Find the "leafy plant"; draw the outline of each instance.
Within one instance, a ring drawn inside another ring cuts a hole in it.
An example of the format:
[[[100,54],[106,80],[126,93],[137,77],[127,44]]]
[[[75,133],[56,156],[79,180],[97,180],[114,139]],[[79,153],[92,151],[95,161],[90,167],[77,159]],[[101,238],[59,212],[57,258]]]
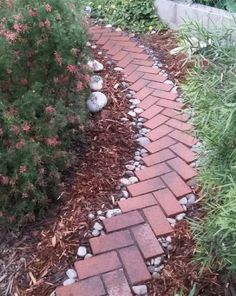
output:
[[[80,134],[79,126],[85,113],[83,109],[88,77],[84,65],[86,58],[85,48],[87,38],[78,9],[71,1],[54,0],[42,1],[17,0],[15,1],[2,1],[0,13],[0,131],[0,221],[20,222],[34,219],[34,215],[47,208],[48,204],[58,196],[63,171],[68,168],[74,156],[70,148],[72,141],[77,139]]]
[[[104,0],[96,0],[89,3],[93,7],[93,12],[92,16],[96,18],[103,19],[108,22],[116,26],[136,32],[141,33],[147,31],[157,30],[159,31],[165,29],[165,26],[158,20],[152,0],[143,1],[141,0],[118,0],[114,1]]]
[[[192,71],[183,87],[187,102],[194,108],[194,114],[193,121],[197,131],[198,138],[202,141],[205,151],[201,156],[201,167],[199,180],[203,188],[202,192],[204,193],[203,206],[207,215],[201,220],[196,222],[192,222],[193,230],[196,239],[197,247],[197,259],[209,268],[223,271],[227,275],[236,271],[236,247],[235,242],[236,224],[234,219],[236,210],[236,118],[236,50],[232,35],[236,26],[222,31],[209,32],[197,24],[191,23],[186,25],[182,32],[181,36],[184,40],[184,44],[188,46],[188,50],[193,47],[189,41],[194,36],[205,45],[191,51],[193,53],[190,57],[195,63],[195,67]]]
[[[234,0],[202,0],[196,0],[193,2],[197,3],[214,7],[218,8],[225,9],[231,12],[236,12],[236,4]]]
[[[196,284],[194,284],[193,287],[189,293],[188,296],[194,296],[195,294],[196,288]],[[174,296],[184,296],[184,293],[182,289],[181,291],[177,293],[176,292]]]

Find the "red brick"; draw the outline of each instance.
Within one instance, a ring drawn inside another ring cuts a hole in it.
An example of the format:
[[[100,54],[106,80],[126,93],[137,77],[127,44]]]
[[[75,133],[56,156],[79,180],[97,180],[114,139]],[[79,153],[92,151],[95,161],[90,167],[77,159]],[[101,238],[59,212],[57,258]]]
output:
[[[150,107],[142,113],[141,112],[141,117],[143,117],[147,119],[151,119],[152,118],[156,115],[160,113],[163,109],[164,108],[154,105]]]
[[[121,61],[124,57],[128,56],[128,53],[125,51],[120,51],[115,55],[114,55],[112,59],[116,61]]]
[[[154,62],[151,60],[134,59],[133,62],[133,63],[138,65],[141,66],[149,67],[153,66]]]
[[[75,268],[79,275],[79,279],[83,279],[97,275],[110,271],[121,268],[121,264],[116,252],[112,251],[114,252],[111,252],[89,258],[88,259],[79,261],[75,263]]]
[[[173,109],[171,109],[167,108],[163,110],[162,113],[163,114],[171,118],[174,118],[184,122],[188,121],[189,117],[190,116],[186,113],[183,113],[176,111]]]
[[[151,80],[149,81],[163,82],[168,79],[167,78],[166,76],[162,76],[157,74],[151,74],[147,73],[144,75],[144,79]]]
[[[102,45],[106,44],[107,40],[108,42],[110,38],[109,37],[105,37],[103,36],[98,40],[96,42],[97,45]]]
[[[112,34],[110,39],[114,41],[121,41],[125,42],[130,40],[130,38],[126,36],[115,36],[115,34]]]
[[[117,63],[117,66],[120,67],[124,68],[125,67],[129,65],[132,61],[133,60],[132,57],[130,57],[129,55],[125,57]]]
[[[152,67],[140,66],[137,70],[145,73],[153,74],[157,74],[161,71],[159,69],[155,67],[156,68]]]
[[[134,210],[138,210],[146,207],[151,206],[156,204],[156,201],[152,194],[145,194],[147,195],[143,195],[132,198],[130,198],[126,200],[119,201],[119,207],[121,208],[122,212],[129,212]]]
[[[166,217],[159,206],[152,206],[154,207],[145,208],[143,211],[152,229],[156,236],[161,236],[169,234],[174,231],[173,230],[168,221]]]
[[[134,285],[151,279],[151,278],[150,274],[142,257],[137,247],[136,246],[132,246],[119,250],[119,253],[124,266],[129,278],[130,282]]]
[[[196,154],[195,153],[191,151],[191,149],[187,147],[183,144],[182,143],[178,143],[170,147],[171,150],[184,160],[188,163],[189,163],[193,162],[196,158]]]
[[[157,164],[153,166],[146,168],[143,169],[135,172],[136,176],[140,179],[138,180],[142,181],[156,177],[160,176],[166,173],[171,171],[171,169],[164,163],[160,163],[162,164]]]
[[[126,78],[127,81],[135,83],[133,82],[135,82],[140,79],[143,75],[143,74],[142,72],[138,72],[136,71],[134,72]]]
[[[188,194],[192,192],[191,188],[174,172],[171,172],[161,177],[162,179],[169,188],[174,194],[177,197],[181,197]]]
[[[122,36],[120,37],[122,37],[123,33],[121,32],[116,32],[112,31],[110,32],[106,32],[102,35],[105,37],[111,37],[109,38],[113,40],[113,38],[118,37]]]
[[[94,296],[102,296],[106,295],[106,294],[102,281],[99,277],[94,277],[87,279],[75,284],[63,287],[60,287],[56,289],[56,295],[59,296],[89,296],[87,295]]]
[[[140,99],[138,100],[142,100],[144,99],[148,96],[153,92],[153,89],[151,89],[144,87],[144,88],[135,94],[135,98]]]
[[[136,70],[138,66],[133,64],[130,64],[124,68],[124,73],[125,75],[129,75],[136,71]]]
[[[187,181],[188,180],[192,178],[197,175],[196,171],[192,168],[184,161],[181,158],[177,157],[168,161],[169,166],[179,174],[183,179]]]
[[[165,213],[168,217],[177,215],[178,214],[183,212],[183,209],[179,203],[176,198],[169,189],[162,189],[164,190],[160,190],[153,193],[161,207]]]
[[[95,41],[99,40],[102,36],[102,34],[100,33],[96,33],[92,34],[92,36],[90,36],[91,41]]]
[[[145,259],[147,259],[162,255],[164,253],[162,248],[154,234],[151,228],[148,224],[145,224],[131,228],[134,235],[136,241],[137,241],[139,248]]]
[[[134,44],[132,46],[128,45],[130,46],[127,45],[123,47],[123,49],[129,52],[134,53],[143,53],[144,51],[143,49],[138,47]]]
[[[140,60],[148,60],[149,58],[149,56],[147,54],[143,53],[132,53],[132,57],[135,59]],[[153,62],[152,63],[153,65]]]
[[[163,137],[164,136],[168,135],[169,133],[173,131],[173,128],[170,127],[164,124],[163,124],[149,132],[146,136],[152,141],[155,141]]]
[[[139,107],[145,110],[152,106],[153,105],[158,101],[158,98],[153,96],[149,96],[145,98],[139,105]],[[136,73],[140,73],[142,72],[138,72]]]
[[[148,166],[151,166],[155,164],[160,163],[175,157],[176,156],[173,152],[168,149],[165,149],[161,151],[150,155],[145,157],[142,159],[144,163]]]
[[[108,51],[108,52],[110,55],[114,55],[118,54],[121,50],[122,48],[119,46],[114,46],[113,48]]]
[[[127,186],[128,190],[132,196],[136,196],[148,193],[164,188],[165,186],[161,179],[157,177],[158,178],[151,179],[144,181],[131,185]]]
[[[91,238],[89,241],[92,249],[93,254],[97,254],[109,251],[128,246],[132,245],[134,243],[132,239],[128,230],[124,230],[126,231],[119,231],[109,234],[98,237]]]
[[[122,269],[120,269],[103,275],[103,280],[107,290],[107,295],[114,296],[132,296],[132,292],[131,291],[124,273]],[[91,295],[86,295],[89,296]]]
[[[148,81],[147,81],[143,79],[140,79],[138,80],[133,84],[129,87],[131,89],[138,92],[139,91],[148,84]]]
[[[144,221],[142,217],[138,211],[134,211],[129,213],[123,214],[110,218],[104,220],[103,223],[107,232],[117,231],[118,230],[122,229],[138,224],[143,223]]]
[[[148,128],[153,129],[161,125],[167,121],[169,120],[169,118],[161,114],[159,114],[157,115],[144,123],[144,125]]]
[[[165,107],[173,109],[180,110],[182,109],[184,105],[181,103],[177,102],[164,99],[160,99],[157,104],[158,106]]]
[[[170,119],[166,124],[170,126],[180,130],[185,131],[192,129],[192,125],[175,119]]]
[[[178,94],[175,94],[170,92],[159,90],[155,90],[153,93],[153,95],[163,99],[171,100],[174,101],[178,96]]]
[[[175,141],[169,137],[167,136],[165,137],[164,137],[156,141],[146,145],[145,147],[149,152],[154,153],[164,149],[170,147],[170,146],[175,144]]]
[[[163,83],[155,82],[150,82],[148,85],[148,87],[158,90],[166,91],[170,91],[173,87],[173,85]]]
[[[186,145],[192,147],[195,143],[196,145],[197,140],[190,135],[185,133],[181,131],[176,130],[174,131],[169,134],[172,138],[177,140],[177,141],[181,142]]]
[[[117,46],[117,43],[111,40],[110,40],[106,42],[107,43],[103,45],[102,48],[102,49],[106,50],[110,50],[115,46]]]

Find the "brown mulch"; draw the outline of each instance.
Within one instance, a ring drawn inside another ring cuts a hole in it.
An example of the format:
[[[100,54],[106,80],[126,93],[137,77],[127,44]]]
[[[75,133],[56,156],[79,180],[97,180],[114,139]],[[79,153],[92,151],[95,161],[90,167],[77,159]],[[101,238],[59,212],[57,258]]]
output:
[[[132,159],[136,147],[133,140],[134,133],[130,123],[124,123],[119,120],[126,115],[128,108],[128,101],[126,97],[126,87],[119,72],[114,72],[109,59],[95,53],[97,59],[104,63],[105,69],[100,75],[104,77],[105,85],[103,91],[109,98],[109,103],[101,114],[91,116],[85,127],[84,134],[84,140],[77,144],[78,161],[70,174],[66,178],[66,186],[64,192],[58,204],[54,206],[44,218],[18,232],[17,231],[6,233],[0,244],[0,295],[37,296],[49,296],[56,286],[61,285],[65,275],[66,269],[72,266],[75,260],[78,247],[82,244],[88,246],[89,230],[94,222],[88,219],[89,212],[95,214],[99,210],[103,211],[113,207],[116,186],[125,169],[125,163]]]

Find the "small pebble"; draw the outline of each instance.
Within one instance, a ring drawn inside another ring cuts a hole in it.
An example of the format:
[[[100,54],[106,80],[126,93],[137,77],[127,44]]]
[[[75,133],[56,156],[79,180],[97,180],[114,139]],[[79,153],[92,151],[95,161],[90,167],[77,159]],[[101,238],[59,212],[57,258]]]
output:
[[[129,180],[131,184],[137,183],[138,182],[138,178],[136,177],[130,177]]]
[[[133,288],[132,288],[134,293],[137,295],[146,295],[148,291],[147,288],[147,286],[145,285],[140,285],[138,286],[133,286]]]
[[[183,220],[186,215],[185,213],[182,213],[176,216],[176,220],[179,221]]]
[[[140,114],[144,111],[142,108],[135,108],[134,111],[135,113]]]
[[[100,209],[98,212],[97,210],[97,215],[102,215],[103,213]]]
[[[179,202],[181,205],[185,205],[189,202],[188,201],[186,197],[184,197],[180,199]]]
[[[128,198],[129,196],[129,195],[128,191],[123,190],[122,193],[122,194],[124,198]]]
[[[68,279],[63,282],[63,286],[67,286],[71,285],[75,283],[75,279],[72,279],[70,278]]]
[[[135,167],[134,165],[129,165],[129,164],[125,166],[127,170],[132,171],[136,168]]]
[[[84,257],[84,259],[88,259],[92,257],[93,257],[93,255],[89,253]]]
[[[81,246],[78,248],[77,255],[80,257],[85,257],[87,253],[87,251],[86,247]]]
[[[93,229],[96,230],[100,231],[104,228],[103,227],[100,223],[96,222],[94,225]]]
[[[107,211],[106,217],[109,218],[114,217],[112,216],[116,216],[122,214],[122,211],[118,208],[114,209],[112,209]]]
[[[124,178],[123,177],[120,181],[120,183],[125,186],[126,186],[130,185],[130,181],[128,179]]]
[[[129,115],[132,117],[136,117],[136,113],[133,111],[129,111],[128,114]]]
[[[75,270],[73,269],[68,269],[66,272],[66,274],[69,279],[73,279],[77,278],[77,274]]]
[[[95,215],[91,213],[88,215],[89,220],[90,218],[92,221],[95,217]]]
[[[95,228],[92,232],[92,234],[95,238],[96,237],[100,235],[100,232],[97,230]]]

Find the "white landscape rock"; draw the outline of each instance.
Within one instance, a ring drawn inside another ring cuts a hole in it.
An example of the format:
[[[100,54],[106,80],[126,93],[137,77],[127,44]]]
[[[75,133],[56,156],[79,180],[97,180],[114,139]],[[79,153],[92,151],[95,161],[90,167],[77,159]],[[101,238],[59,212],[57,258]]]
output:
[[[142,108],[135,108],[134,111],[135,113],[140,114],[144,111]]]
[[[100,231],[104,228],[103,227],[100,223],[96,222],[94,225],[93,229],[96,230]]]
[[[136,168],[134,167],[136,166],[129,164],[125,166],[127,170],[132,171]]]
[[[87,105],[88,109],[91,113],[95,113],[101,111],[106,105],[108,101],[107,96],[100,92],[93,92],[89,97],[87,101]]]
[[[73,269],[68,269],[66,272],[66,274],[69,279],[73,279],[77,278],[77,274],[75,270]]]
[[[79,257],[85,257],[87,253],[87,251],[86,247],[82,246],[81,245],[78,249],[77,254]]]
[[[104,67],[101,63],[96,60],[89,60],[87,64],[89,68],[92,72],[99,72],[103,70],[104,68]]]
[[[139,137],[137,140],[138,144],[142,146],[144,146],[150,143],[151,141],[146,137]]]
[[[129,178],[130,183],[133,184],[138,182],[138,178],[133,176]]]
[[[176,220],[179,221],[183,220],[186,215],[185,213],[182,213],[176,216]]]
[[[125,178],[122,178],[120,181],[121,184],[125,186],[127,186],[131,184],[129,180]]]
[[[136,294],[134,295],[146,295],[147,293],[147,286],[145,285],[140,285],[138,286],[133,286],[133,288],[132,288],[134,293]]]
[[[70,278],[68,279],[63,282],[63,286],[67,286],[71,285],[75,283],[75,279],[72,279]]]
[[[122,214],[122,211],[118,208],[114,209],[112,209],[107,211],[106,217],[109,218]]]
[[[98,91],[102,89],[103,87],[103,78],[97,75],[93,75],[90,80],[89,87],[90,85],[91,90],[96,91]]]

